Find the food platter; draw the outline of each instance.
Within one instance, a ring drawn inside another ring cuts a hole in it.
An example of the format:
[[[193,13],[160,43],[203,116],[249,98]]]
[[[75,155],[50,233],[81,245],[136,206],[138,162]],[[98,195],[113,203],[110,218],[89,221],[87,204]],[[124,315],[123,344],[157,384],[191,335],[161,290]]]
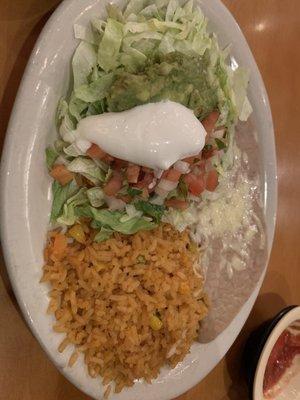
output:
[[[57,103],[60,97],[68,92],[70,73],[70,59],[77,44],[73,36],[73,23],[86,24],[92,15],[104,13],[105,2],[86,0],[79,3],[67,0],[61,4],[47,23],[36,45],[29,62],[21,84],[8,129],[2,164],[2,201],[1,230],[6,262],[11,281],[20,306],[31,329],[47,353],[61,372],[83,391],[96,398],[101,398],[102,389],[100,381],[89,377],[82,363],[77,363],[72,369],[67,367],[68,353],[61,355],[56,350],[61,340],[60,335],[53,335],[52,328],[53,320],[44,312],[47,308],[47,288],[39,284],[43,259],[43,249],[47,227],[51,200],[50,183],[44,164],[44,147],[53,140],[56,134],[53,122]],[[221,2],[216,0],[202,2],[202,10],[211,22],[213,31],[217,33],[223,46],[232,43],[232,66],[239,64],[246,66],[250,71],[249,98],[254,110],[250,120],[257,135],[259,154],[259,160],[262,165],[261,181],[263,197],[263,210],[265,215],[269,254],[273,238],[277,202],[276,165],[273,126],[267,95],[257,67],[246,42],[237,24]],[[139,399],[143,393],[143,399],[170,399],[187,390],[207,375],[221,359],[232,344],[247,318],[257,296],[263,277],[262,275],[251,295],[227,328],[214,340],[205,344],[194,344],[189,355],[174,370],[164,369],[158,378],[150,385],[140,382],[115,397],[121,399]]]

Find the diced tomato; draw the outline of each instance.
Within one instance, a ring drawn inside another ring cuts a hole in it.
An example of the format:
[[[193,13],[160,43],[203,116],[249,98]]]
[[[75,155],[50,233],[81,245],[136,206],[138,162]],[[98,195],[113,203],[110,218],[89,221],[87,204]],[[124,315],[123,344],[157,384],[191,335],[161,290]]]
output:
[[[207,138],[210,136],[214,129],[218,119],[220,115],[219,111],[213,111],[205,118],[201,121],[201,122],[207,133]]]
[[[164,179],[166,179],[173,182],[178,182],[181,175],[182,175],[180,171],[179,171],[174,168],[172,168],[167,171],[167,173],[166,178]]]
[[[201,160],[191,166],[191,172],[195,173],[193,174],[196,175],[203,175],[205,173],[205,169],[206,163],[204,160]]]
[[[65,185],[71,181],[74,177],[74,174],[67,169],[65,165],[61,164],[57,164],[55,165],[54,165],[50,173],[50,175],[62,185],[64,186]]]
[[[103,189],[106,195],[109,196],[113,196],[121,189],[122,185],[122,179],[121,175],[118,171],[114,171],[112,176],[108,182],[106,184]]]
[[[161,179],[166,179],[166,178],[168,174],[169,170],[165,170],[165,172],[164,170],[160,178]]]
[[[149,197],[149,190],[145,187],[144,186],[141,196],[142,197],[145,199],[148,199]]]
[[[119,171],[123,168],[126,168],[128,164],[128,162],[127,161],[116,158],[114,160],[114,169],[115,169]]]
[[[148,187],[152,182],[154,178],[154,177],[153,173],[146,173],[142,180],[138,182],[135,186],[138,188],[142,189],[143,188],[148,188]]]
[[[90,148],[86,151],[86,154],[92,158],[97,158],[102,159],[106,156],[106,152],[103,151],[98,145],[94,144],[92,144]]]
[[[215,169],[208,171],[206,178],[206,190],[210,191],[214,191],[218,185],[218,174],[216,170]]]
[[[133,164],[129,164],[127,168],[126,174],[128,182],[131,183],[137,183],[138,181],[140,171],[140,167],[137,165]]]
[[[142,171],[151,173],[152,172],[154,171],[150,168],[146,167],[143,166],[142,169]]]
[[[205,190],[205,183],[203,175],[196,176],[195,174],[191,173],[188,174],[183,176],[183,178],[186,183],[188,187],[189,192],[193,195],[198,196]]]
[[[126,203],[130,203],[132,199],[132,197],[128,195],[120,195],[118,196],[117,197],[117,198],[125,202]]]
[[[203,159],[207,160],[208,159],[212,157],[215,153],[215,150],[212,146],[208,148],[204,148],[202,151],[202,155]]]
[[[168,207],[172,207],[176,209],[185,210],[188,206],[188,202],[183,200],[175,199],[170,199],[165,201],[165,205]]]
[[[196,161],[201,159],[201,154],[198,155],[190,157],[188,157],[182,160],[190,164],[194,164]]]
[[[115,158],[107,154],[102,158],[104,159],[102,159],[105,163],[110,164],[115,160]]]

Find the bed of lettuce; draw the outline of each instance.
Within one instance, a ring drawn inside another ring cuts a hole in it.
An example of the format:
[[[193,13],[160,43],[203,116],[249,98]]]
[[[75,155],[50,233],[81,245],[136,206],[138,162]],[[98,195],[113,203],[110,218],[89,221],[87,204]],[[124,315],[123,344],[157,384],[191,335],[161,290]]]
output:
[[[53,182],[53,202],[51,216],[51,222],[55,224],[71,226],[80,218],[87,217],[91,219],[93,228],[98,230],[95,240],[99,241],[107,239],[113,231],[129,234],[134,233],[141,229],[152,229],[159,223],[162,217],[175,225],[182,224],[182,219],[193,220],[189,209],[183,212],[172,210],[167,215],[164,206],[155,205],[140,199],[136,206],[127,207],[122,211],[110,211],[106,207],[100,186],[110,177],[111,171],[108,164],[88,158],[75,144],[75,129],[79,120],[87,116],[112,111],[117,112],[132,108],[137,105],[167,99],[179,102],[192,109],[197,117],[201,119],[217,108],[220,113],[218,124],[227,128],[230,133],[238,120],[246,121],[252,110],[246,95],[249,75],[245,69],[238,67],[233,70],[229,66],[227,60],[230,48],[220,49],[215,35],[207,31],[207,20],[200,9],[190,0],[183,4],[176,0],[160,1],[131,0],[123,11],[113,5],[107,5],[107,19],[93,18],[88,26],[74,25],[75,38],[80,41],[72,60],[73,81],[71,94],[68,99],[61,99],[58,106],[57,121],[60,136],[53,146],[46,149],[47,166],[50,169],[57,159],[64,163],[69,170],[86,178],[95,186],[91,188],[78,186],[75,180],[62,187],[58,182]]]

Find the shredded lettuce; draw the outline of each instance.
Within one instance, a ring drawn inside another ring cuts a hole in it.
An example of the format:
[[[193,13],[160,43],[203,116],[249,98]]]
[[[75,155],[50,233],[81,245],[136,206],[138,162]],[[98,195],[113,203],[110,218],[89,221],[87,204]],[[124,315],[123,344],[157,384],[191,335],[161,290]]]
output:
[[[98,208],[96,207],[101,207],[105,202],[104,197],[105,199],[105,195],[103,191],[104,190],[99,187],[95,187],[88,189],[86,193],[89,201],[92,206]]]
[[[74,85],[74,89],[88,83],[88,78],[93,69],[97,63],[97,54],[93,45],[84,41],[82,41],[77,48],[73,57],[72,64],[73,69]]]
[[[75,181],[73,180],[71,181],[67,184],[63,186],[61,185],[55,180],[52,185],[52,196],[53,194],[52,207],[50,219],[52,223],[53,222],[60,216],[64,204],[69,198],[73,196],[78,189],[78,187]]]
[[[48,147],[47,147],[45,151],[46,155],[46,163],[49,170],[50,170],[55,162],[59,155],[59,154],[56,150],[56,149],[50,146]]]
[[[77,157],[67,166],[68,170],[72,172],[81,174],[83,176],[89,180],[96,185],[97,185],[101,182],[105,182],[106,173],[91,159],[86,158],[82,157]]]
[[[136,209],[141,211],[145,214],[151,217],[155,220],[156,224],[160,222],[162,217],[165,210],[165,206],[162,205],[152,204],[146,201],[140,200],[134,204]]]
[[[125,212],[104,210],[98,210],[94,208],[91,208],[92,213],[95,221],[99,227],[105,227],[124,234],[133,234],[141,230],[151,230],[157,226],[153,221],[149,221],[142,217],[134,217],[124,222],[120,221],[122,217],[127,213]]]
[[[100,77],[94,81],[89,84],[82,85],[75,89],[75,94],[77,98],[84,101],[84,102],[91,103],[101,100],[106,97],[109,88],[113,82],[114,76],[111,72],[108,74]]]
[[[183,231],[189,226],[197,222],[198,218],[196,209],[192,206],[190,206],[190,207],[183,211],[175,210],[177,209],[170,208],[165,212],[162,218],[163,223],[164,222],[169,223],[174,226],[177,230],[181,232]]]
[[[106,72],[110,71],[114,69],[118,66],[118,60],[119,52],[121,47],[123,36],[123,24],[111,18],[108,18],[103,37],[99,45],[98,52],[98,63],[101,68]]]
[[[95,242],[101,242],[106,240],[110,238],[112,235],[114,231],[111,229],[103,227],[101,227],[100,231],[97,233],[94,239]]]
[[[67,199],[63,206],[63,211],[62,215],[58,218],[57,217],[57,222],[63,225],[67,225],[68,226],[73,225],[77,221],[78,217],[75,212],[76,207],[84,205],[88,203],[87,193],[86,195],[87,189],[85,188],[81,188],[76,194]]]

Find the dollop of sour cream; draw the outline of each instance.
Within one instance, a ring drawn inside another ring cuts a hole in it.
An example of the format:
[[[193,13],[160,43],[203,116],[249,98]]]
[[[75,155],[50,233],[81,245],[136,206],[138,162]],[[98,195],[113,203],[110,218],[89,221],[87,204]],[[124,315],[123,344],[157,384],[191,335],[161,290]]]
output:
[[[76,143],[81,147],[88,149],[91,143],[97,144],[101,149],[110,155],[136,164],[154,169],[167,169],[177,161],[189,157],[199,154],[205,143],[206,130],[191,110],[178,103],[170,101],[163,101],[134,107],[127,111],[116,113],[111,112],[84,118],[78,124],[76,131]]]

